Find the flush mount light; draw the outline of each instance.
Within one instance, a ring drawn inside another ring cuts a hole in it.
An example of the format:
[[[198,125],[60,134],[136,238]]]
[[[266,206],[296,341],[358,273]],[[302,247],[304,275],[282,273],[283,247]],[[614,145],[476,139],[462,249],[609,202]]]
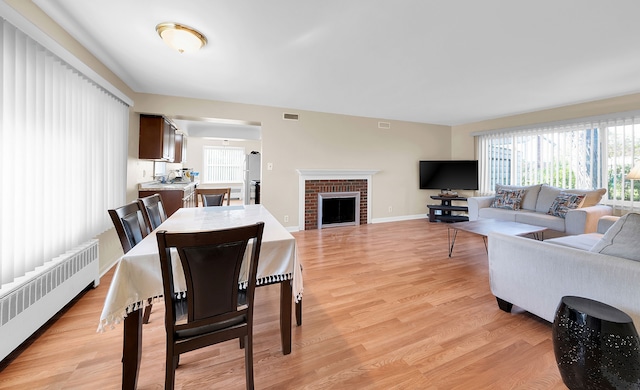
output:
[[[156,30],[163,41],[170,47],[181,53],[188,52],[197,51],[207,43],[207,39],[203,34],[192,28],[184,25],[170,22],[157,24]]]

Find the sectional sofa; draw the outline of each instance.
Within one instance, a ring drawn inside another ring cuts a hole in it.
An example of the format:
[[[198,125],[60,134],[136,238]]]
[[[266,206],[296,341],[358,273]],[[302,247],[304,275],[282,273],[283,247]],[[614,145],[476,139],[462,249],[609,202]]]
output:
[[[491,290],[502,310],[511,311],[513,304],[552,323],[558,305],[563,296],[570,295],[586,297],[614,306],[630,315],[637,327],[640,323],[640,255],[637,242],[640,237],[640,214],[630,213],[620,218],[606,216],[599,221],[597,232],[540,241],[522,237],[491,233],[488,240],[488,259]]]
[[[473,221],[481,218],[488,218],[512,221],[533,225],[546,227],[550,230],[545,232],[545,237],[554,237],[595,232],[600,217],[612,214],[612,207],[598,204],[606,192],[605,188],[592,190],[563,189],[543,184],[528,186],[512,186],[496,185],[496,196],[468,197],[469,220]]]

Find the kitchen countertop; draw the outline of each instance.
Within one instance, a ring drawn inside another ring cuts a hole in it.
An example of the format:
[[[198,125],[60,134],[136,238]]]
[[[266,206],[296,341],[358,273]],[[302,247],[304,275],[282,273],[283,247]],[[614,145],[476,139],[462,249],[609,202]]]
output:
[[[199,181],[189,182],[191,181],[178,182],[170,184],[169,182],[164,184],[158,181],[153,181],[151,182],[139,183],[137,188],[141,191],[146,191],[177,190],[184,190],[191,186],[195,186],[199,184]]]

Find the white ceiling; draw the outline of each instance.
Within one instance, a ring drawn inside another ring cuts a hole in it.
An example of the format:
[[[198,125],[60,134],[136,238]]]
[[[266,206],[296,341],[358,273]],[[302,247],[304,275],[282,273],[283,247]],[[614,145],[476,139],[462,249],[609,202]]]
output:
[[[453,125],[640,92],[640,0],[561,0],[514,1],[510,0],[334,0],[312,1],[288,0],[189,0],[33,0],[137,92],[199,98],[397,120]],[[155,24],[168,21],[189,25],[204,33],[210,43],[197,53],[181,55],[165,46],[155,32]]]

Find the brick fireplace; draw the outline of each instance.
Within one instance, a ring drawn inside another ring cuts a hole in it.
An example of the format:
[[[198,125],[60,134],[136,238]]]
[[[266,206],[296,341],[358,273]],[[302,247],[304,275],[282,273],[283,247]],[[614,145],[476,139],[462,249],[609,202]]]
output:
[[[370,206],[371,176],[378,171],[369,170],[365,171],[345,170],[306,170],[298,169],[300,176],[300,199],[299,228],[302,230],[312,230],[318,228],[318,193],[360,192],[360,219],[359,223],[364,224],[368,223],[370,219]]]

